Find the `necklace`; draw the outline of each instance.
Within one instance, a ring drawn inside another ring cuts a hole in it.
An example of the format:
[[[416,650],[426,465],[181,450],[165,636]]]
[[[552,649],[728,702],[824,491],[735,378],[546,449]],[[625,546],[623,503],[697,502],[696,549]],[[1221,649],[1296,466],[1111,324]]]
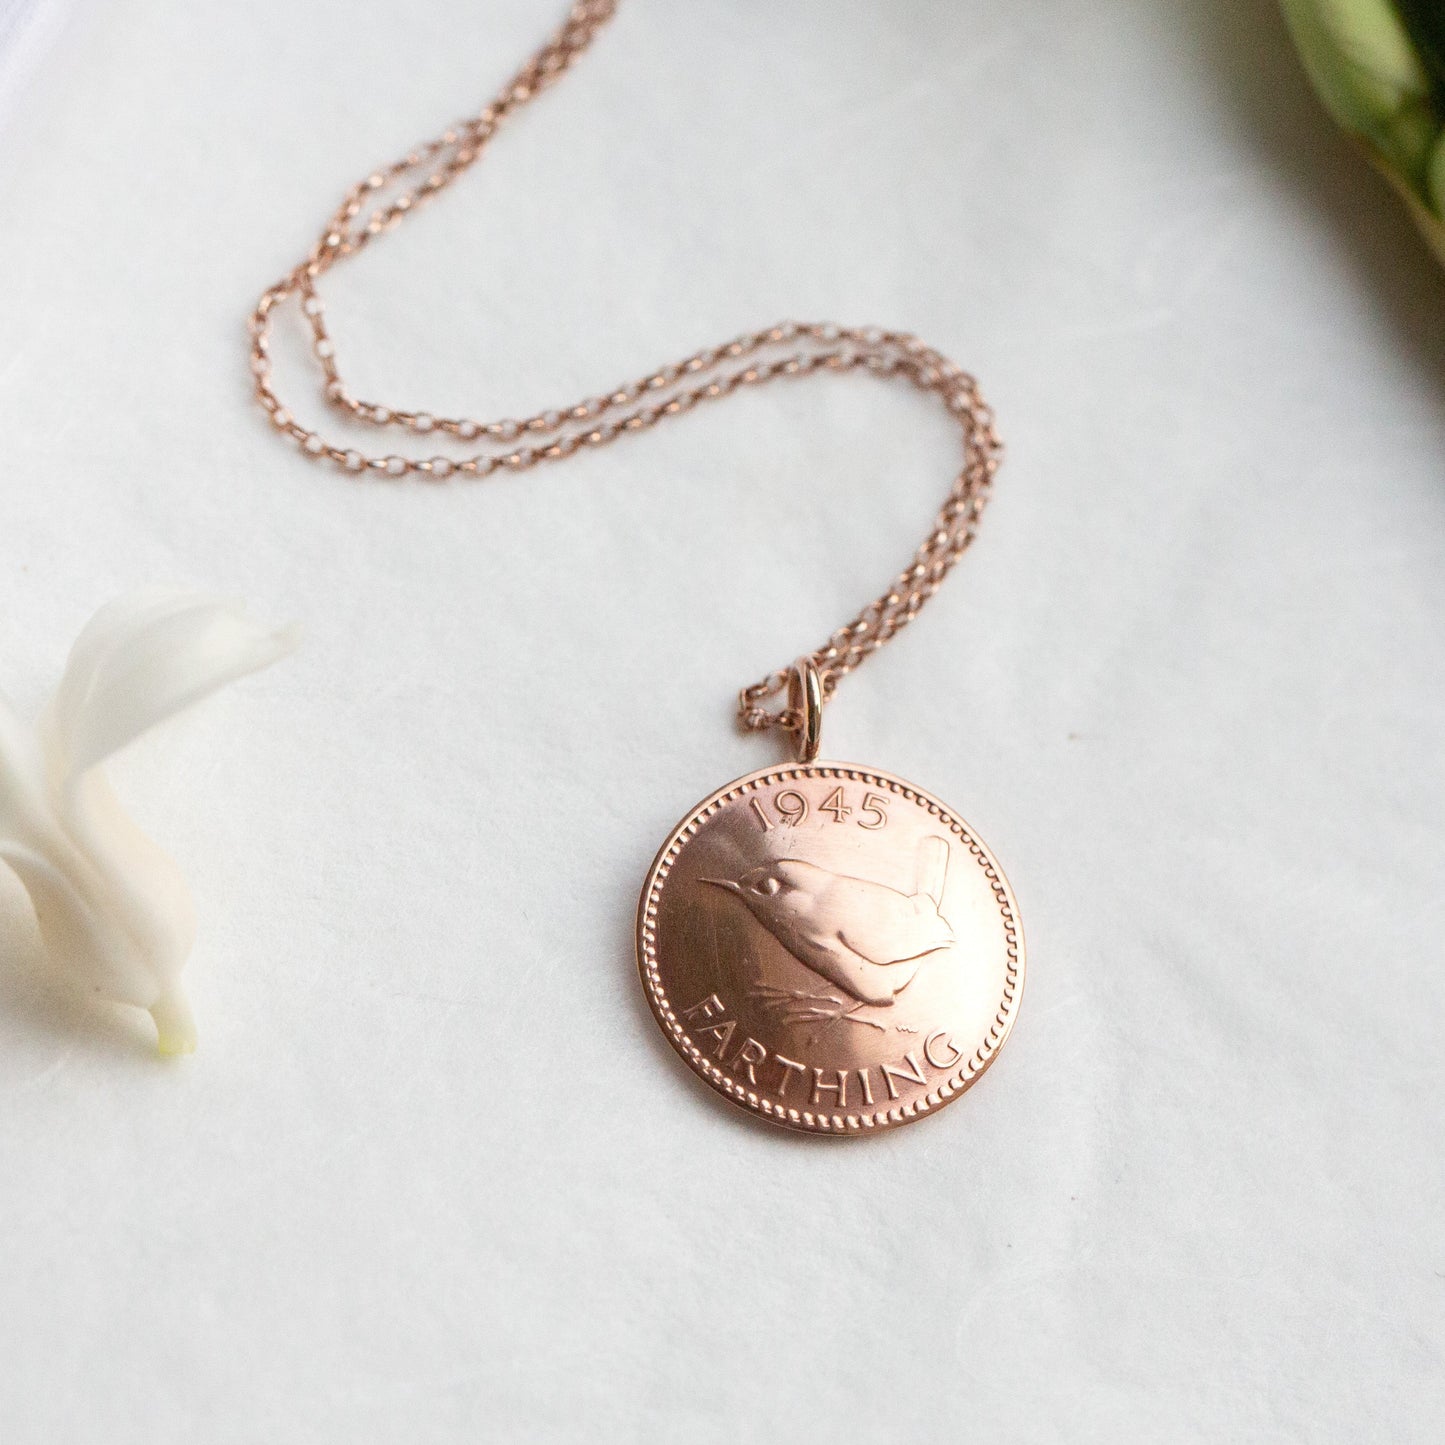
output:
[[[918,1119],[960,1096],[993,1061],[1012,1027],[1024,980],[1024,948],[1015,901],[997,861],[968,825],[931,795],[883,771],[818,761],[822,713],[840,681],[913,619],[974,539],[1002,448],[973,378],[914,336],[890,331],[785,322],[694,354],[603,396],[517,420],[481,422],[383,406],[353,397],[341,376],[316,283],[332,266],[361,251],[473,165],[506,119],[563,75],[615,13],[618,0],[577,0],[560,29],[481,112],[353,186],[304,261],[262,295],[249,322],[255,394],[275,425],[309,457],[357,474],[440,479],[522,470],[604,444],[742,388],[779,378],[860,369],[899,378],[940,400],[963,430],[964,463],[927,537],[894,583],[818,648],[741,690],[737,718],[748,731],[780,729],[793,738],[798,761],[740,777],[690,810],[659,851],[642,887],[637,924],[638,969],[655,1018],[680,1057],[713,1089],[755,1115],[789,1128],[835,1135],[866,1134]],[[273,390],[268,349],[273,310],[298,297],[324,378],[326,402],[356,423],[483,448],[463,457],[372,454],[334,444],[296,421]]]

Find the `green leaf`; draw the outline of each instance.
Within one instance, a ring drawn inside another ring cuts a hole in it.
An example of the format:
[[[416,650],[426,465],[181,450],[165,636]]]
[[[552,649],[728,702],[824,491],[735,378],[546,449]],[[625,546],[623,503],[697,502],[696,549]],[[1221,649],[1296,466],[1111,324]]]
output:
[[[1309,73],[1322,98],[1343,126],[1369,138],[1388,128],[1400,111],[1430,97],[1431,80],[1406,28],[1390,0],[1283,0],[1284,11]]]
[[[1445,257],[1445,55],[1445,4],[1440,0],[1281,0],[1285,16],[1307,71],[1319,95],[1339,124],[1362,142],[1370,156],[1405,195],[1432,245]]]
[[[1395,0],[1396,7],[1430,76],[1437,107],[1445,101],[1445,4],[1440,0]]]

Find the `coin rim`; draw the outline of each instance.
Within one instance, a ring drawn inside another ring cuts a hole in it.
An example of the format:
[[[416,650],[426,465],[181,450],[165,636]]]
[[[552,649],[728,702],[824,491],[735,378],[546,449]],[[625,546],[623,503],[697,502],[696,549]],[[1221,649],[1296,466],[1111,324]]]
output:
[[[832,1137],[858,1137],[903,1125],[936,1112],[968,1090],[994,1061],[1011,1031],[1024,988],[1026,951],[1015,895],[996,858],[965,822],[934,796],[894,775],[851,764],[816,762],[771,766],[737,778],[701,801],[681,819],[655,856],[640,893],[637,915],[637,966],[650,1007],[666,1039],[689,1067],[714,1091],[753,1116],[791,1130]],[[779,1105],[739,1083],[708,1059],[689,1037],[662,984],[656,950],[655,924],[660,893],[684,843],[696,835],[702,823],[725,805],[761,787],[806,778],[851,781],[878,786],[922,804],[956,834],[982,866],[1003,916],[1008,957],[1002,1000],[985,1041],[954,1074],[920,1098],[887,1110],[823,1113]]]

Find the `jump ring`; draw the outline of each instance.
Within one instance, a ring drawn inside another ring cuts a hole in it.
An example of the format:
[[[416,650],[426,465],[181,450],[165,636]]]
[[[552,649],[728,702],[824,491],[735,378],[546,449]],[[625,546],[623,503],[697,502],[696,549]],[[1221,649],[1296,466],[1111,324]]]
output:
[[[806,764],[814,761],[819,753],[824,696],[821,676],[812,656],[803,656],[795,662],[789,676],[788,688],[789,710],[798,721],[794,729],[799,761]]]

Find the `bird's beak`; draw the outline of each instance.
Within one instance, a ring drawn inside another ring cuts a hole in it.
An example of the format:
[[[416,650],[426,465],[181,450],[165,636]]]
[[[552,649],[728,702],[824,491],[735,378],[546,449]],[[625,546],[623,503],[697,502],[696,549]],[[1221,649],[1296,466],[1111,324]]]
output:
[[[698,881],[722,888],[737,893],[741,893],[741,888],[739,884],[733,881],[707,878],[703,878]]]

